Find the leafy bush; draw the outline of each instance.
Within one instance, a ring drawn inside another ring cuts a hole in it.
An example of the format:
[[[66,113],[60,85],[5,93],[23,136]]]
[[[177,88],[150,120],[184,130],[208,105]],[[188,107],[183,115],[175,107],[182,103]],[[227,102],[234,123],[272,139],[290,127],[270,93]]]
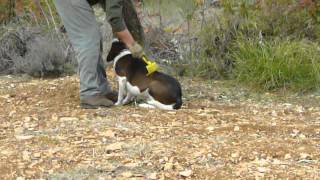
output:
[[[319,45],[315,43],[301,41],[277,40],[263,41],[249,40],[243,39],[236,42],[234,50],[231,55],[236,63],[234,72],[237,80],[251,86],[266,90],[272,90],[280,88],[285,88],[299,90],[311,90],[320,87],[320,52]]]

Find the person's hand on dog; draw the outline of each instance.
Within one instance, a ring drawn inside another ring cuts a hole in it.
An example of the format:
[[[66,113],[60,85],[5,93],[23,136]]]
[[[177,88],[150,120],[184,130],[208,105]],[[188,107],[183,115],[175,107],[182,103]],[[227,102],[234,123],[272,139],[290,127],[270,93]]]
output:
[[[115,33],[118,39],[119,39],[126,44],[126,45],[129,49],[132,54],[133,57],[138,58],[143,58],[141,57],[145,54],[144,53],[143,47],[136,42],[131,34],[128,30],[129,29],[125,29],[125,30],[118,32]]]
[[[131,52],[133,57],[138,58],[142,58],[143,54],[144,56],[144,51],[141,45],[140,45],[136,42],[134,42],[132,46],[129,47],[129,49]]]

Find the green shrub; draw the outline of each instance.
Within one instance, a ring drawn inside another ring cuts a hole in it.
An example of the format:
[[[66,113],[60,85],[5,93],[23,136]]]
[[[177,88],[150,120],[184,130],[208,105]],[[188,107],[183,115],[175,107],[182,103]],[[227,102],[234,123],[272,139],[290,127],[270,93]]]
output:
[[[250,9],[245,22],[240,28],[243,32],[255,30],[260,33],[267,38],[278,37],[296,39],[300,39],[307,38],[311,40],[319,39],[318,32],[320,30],[317,22],[315,22],[306,9],[299,8],[299,4],[295,1],[287,0],[282,0],[278,1],[272,0],[268,0],[263,4]]]
[[[308,9],[300,7],[298,1],[288,0],[266,0],[261,2],[244,0],[226,0],[222,2],[222,11],[217,10],[215,15],[211,17],[211,23],[207,23],[197,35],[198,42],[194,46],[192,59],[188,67],[187,72],[193,76],[197,76],[216,79],[237,77],[240,82],[244,82],[254,86],[269,90],[285,87],[303,90],[312,89],[316,88],[319,77],[318,74],[318,64],[316,55],[319,55],[316,43],[320,43],[320,26],[309,13]],[[303,56],[307,58],[302,61]],[[304,41],[310,41],[308,44]],[[259,42],[265,42],[260,45]]]
[[[237,36],[236,27],[239,23],[239,19],[235,16],[224,19],[222,17],[218,25],[215,23],[210,23],[205,25],[198,35],[198,40],[194,46],[193,52],[193,56],[189,70],[192,75],[206,78],[219,79],[228,78],[232,67],[232,60],[227,56],[229,53],[229,49],[236,40]]]
[[[299,41],[277,40],[266,41],[264,42],[253,40],[238,40],[231,55],[236,63],[234,72],[236,79],[252,87],[256,87],[265,90],[273,90],[281,88],[285,88],[302,91],[307,90],[312,90],[320,87],[320,49],[318,44],[314,43]]]

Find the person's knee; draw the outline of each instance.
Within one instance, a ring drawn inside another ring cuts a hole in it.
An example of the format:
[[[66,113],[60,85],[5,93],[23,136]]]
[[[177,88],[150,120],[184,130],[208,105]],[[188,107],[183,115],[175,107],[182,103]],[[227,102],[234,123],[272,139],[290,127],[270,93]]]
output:
[[[85,46],[86,47],[94,46],[99,45],[100,47],[101,39],[102,37],[99,29],[93,28],[89,30],[88,30],[82,38],[82,42]]]
[[[80,38],[76,39],[75,40],[76,47],[75,47],[79,54],[84,54],[91,55],[91,54],[95,55],[99,55],[101,44],[101,37],[102,39],[100,32],[98,31],[92,32],[92,30],[89,34],[88,32],[87,35]]]

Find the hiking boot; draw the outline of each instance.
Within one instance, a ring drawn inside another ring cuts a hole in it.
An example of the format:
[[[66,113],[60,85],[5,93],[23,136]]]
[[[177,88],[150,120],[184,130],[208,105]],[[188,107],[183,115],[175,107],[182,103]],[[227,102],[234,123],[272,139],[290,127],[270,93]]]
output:
[[[114,102],[112,103],[116,103],[118,99],[118,92],[114,91],[111,92],[105,95],[105,97],[112,101]]]
[[[104,96],[98,95],[97,96],[93,96],[84,98],[83,97],[80,101],[81,108],[86,109],[96,109],[100,107],[109,107],[113,106],[114,102],[110,99]]]

